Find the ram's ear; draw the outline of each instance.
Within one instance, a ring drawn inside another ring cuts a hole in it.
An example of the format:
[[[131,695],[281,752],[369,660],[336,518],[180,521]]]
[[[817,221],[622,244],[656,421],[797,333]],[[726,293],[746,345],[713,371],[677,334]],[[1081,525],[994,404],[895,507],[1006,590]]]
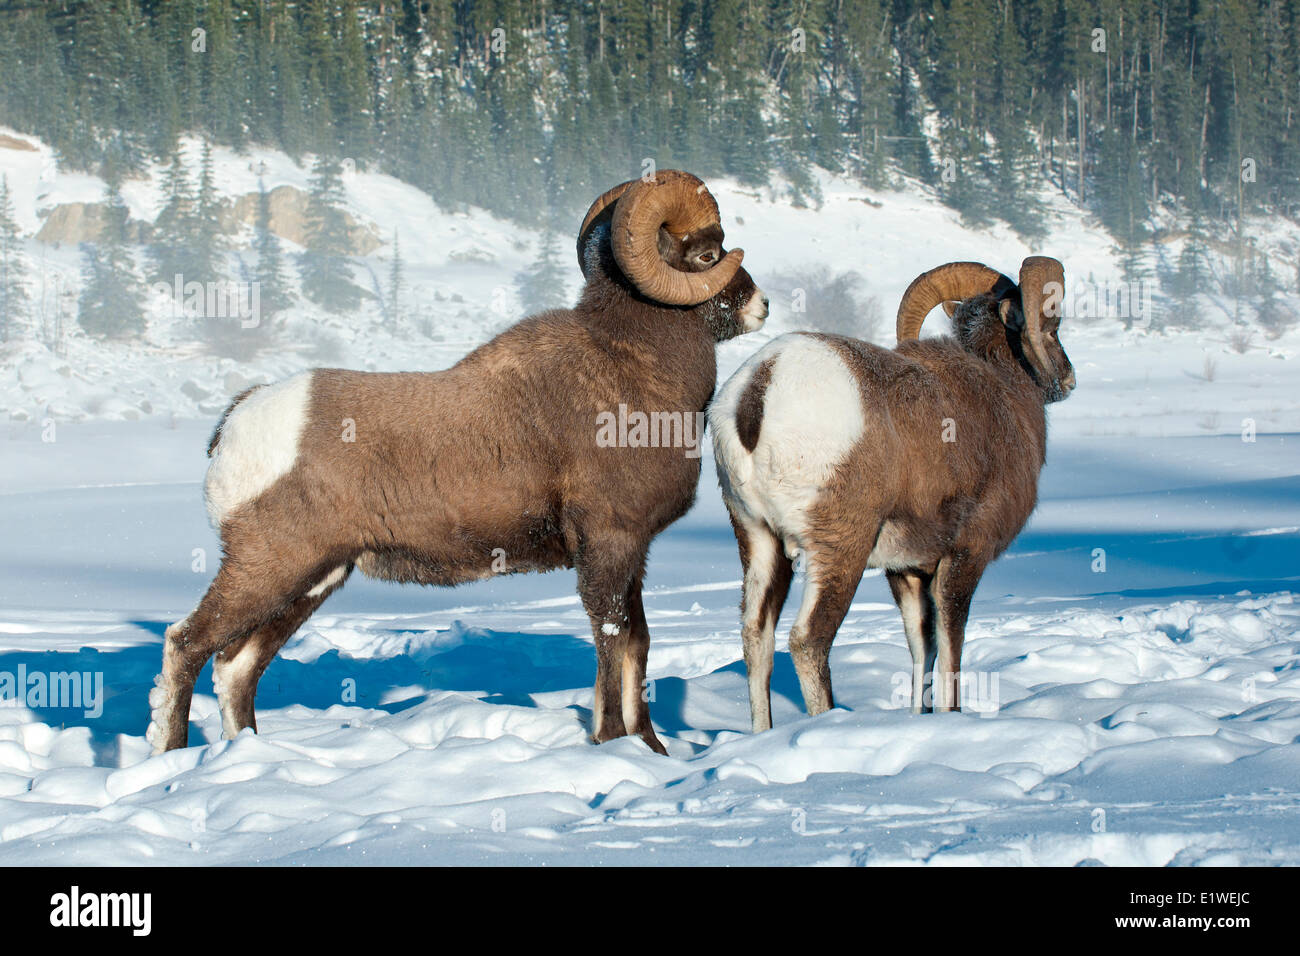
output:
[[[601,245],[607,240],[609,232],[609,226],[606,221],[592,229],[583,237],[579,236],[579,262],[584,278],[589,278],[594,270],[599,270],[601,251]]]
[[[943,302],[942,301],[942,306],[947,316],[951,318],[955,312],[960,302],[952,300],[948,300]]]
[[[1024,329],[1024,320],[1023,313],[1018,304],[1014,302],[1011,297],[1000,300],[998,307],[1000,318],[1006,327],[1018,333]]]

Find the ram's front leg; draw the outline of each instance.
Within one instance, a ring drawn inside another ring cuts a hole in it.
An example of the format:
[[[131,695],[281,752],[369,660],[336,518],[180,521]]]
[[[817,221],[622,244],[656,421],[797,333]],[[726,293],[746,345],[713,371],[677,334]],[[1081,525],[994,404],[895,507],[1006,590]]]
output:
[[[654,752],[666,755],[666,750],[655,734],[649,712],[648,701],[644,692],[650,637],[644,611],[641,589],[641,580],[633,581],[628,600],[630,619],[629,637],[625,646],[622,663],[621,686],[622,711],[626,732],[640,736]]]
[[[633,580],[640,580],[645,553],[624,542],[610,543],[594,541],[588,543],[576,560],[579,594],[590,620],[597,656],[597,674],[594,694],[592,742],[602,743],[628,734],[623,712],[623,671],[630,638],[631,614],[628,596]]]
[[[593,629],[597,654],[597,673],[594,694],[592,742],[601,743],[628,735],[622,712],[622,691],[621,687],[622,663],[628,641],[628,626],[626,618],[613,613],[601,613],[599,625],[593,616]]]

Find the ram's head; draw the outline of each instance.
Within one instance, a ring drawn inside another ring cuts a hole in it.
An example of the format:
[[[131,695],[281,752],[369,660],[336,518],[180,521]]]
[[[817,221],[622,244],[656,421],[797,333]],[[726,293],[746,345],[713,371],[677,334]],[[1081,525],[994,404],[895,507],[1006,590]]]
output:
[[[661,170],[652,178],[633,179],[604,193],[593,203],[583,221],[577,242],[578,262],[587,278],[605,245],[625,280],[644,298],[658,304],[702,309],[720,340],[759,328],[768,314],[768,301],[741,266],[744,253],[741,249],[726,250],[717,202],[699,178],[679,170]]]
[[[926,272],[911,283],[899,303],[896,330],[899,343],[918,338],[925,317],[940,302],[951,317],[963,301],[981,296],[989,296],[988,305],[995,310],[1012,353],[1043,389],[1048,403],[1064,399],[1075,387],[1075,373],[1058,337],[1064,291],[1064,266],[1055,258],[1032,256],[1023,260],[1018,282],[978,262],[952,262]]]

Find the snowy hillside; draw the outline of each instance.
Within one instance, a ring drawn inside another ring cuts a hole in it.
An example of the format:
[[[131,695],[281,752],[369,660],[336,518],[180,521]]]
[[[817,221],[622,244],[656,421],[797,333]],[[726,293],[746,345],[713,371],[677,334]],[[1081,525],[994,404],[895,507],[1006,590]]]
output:
[[[1009,864],[1300,864],[1300,468],[1300,336],[1244,335],[1223,311],[1207,331],[1160,333],[1122,317],[1066,316],[1061,337],[1077,369],[1079,389],[1051,412],[1051,440],[1038,511],[1010,552],[990,569],[975,597],[964,660],[997,710],[912,717],[899,693],[911,671],[900,619],[881,575],[869,571],[830,656],[838,708],[807,718],[785,642],[796,592],[778,629],[772,732],[751,736],[737,613],[741,570],[708,456],[696,507],[654,545],[647,581],[653,719],[670,756],[655,756],[636,738],[589,745],[595,653],[570,571],[487,581],[453,590],[384,585],[354,577],[288,644],[260,684],[258,734],[223,742],[208,670],[196,689],[189,748],[153,758],[143,737],[164,628],[195,605],[220,557],[200,499],[206,437],[229,396],[244,385],[323,363],[378,369],[444,367],[519,313],[514,278],[535,261],[540,237],[473,209],[451,214],[391,177],[360,172],[346,176],[348,211],[379,243],[355,268],[358,285],[383,281],[393,232],[399,233],[412,299],[429,323],[386,326],[381,311],[335,319],[298,305],[287,321],[285,346],[247,365],[212,357],[159,301],[144,344],[99,344],[74,330],[78,250],[34,239],[56,207],[99,201],[102,183],[56,170],[48,148],[0,149],[47,320],[61,297],[66,333],[53,351],[35,325],[0,354],[0,692],[20,674],[83,673],[104,692],[74,708],[34,699],[0,701],[0,864],[418,863]],[[714,184],[729,238],[758,282],[819,267],[857,271],[879,304],[888,341],[897,298],[916,273],[946,260],[977,259],[1010,271],[1032,250],[1059,257],[1086,313],[1120,280],[1109,239],[1063,204],[1042,247],[1029,250],[1009,231],[972,231],[921,190],[876,194],[827,179],[821,209],[794,209],[771,193]],[[277,153],[215,150],[218,187],[231,199],[265,186],[306,188],[307,173]],[[806,314],[776,296],[769,328],[721,347],[724,376],[772,335],[805,324],[818,305],[808,289]],[[152,220],[161,195],[156,175],[122,186],[132,219]],[[580,279],[563,236],[571,293]],[[1261,228],[1259,242],[1294,242]]]
[[[49,147],[0,128],[0,170],[10,181],[18,224],[26,232],[34,315],[6,350],[0,372],[0,419],[34,428],[43,420],[211,418],[248,383],[271,380],[320,365],[386,370],[444,367],[524,313],[517,292],[517,275],[536,261],[541,236],[472,208],[454,214],[440,210],[431,197],[384,174],[344,172],[348,213],[375,239],[373,251],[354,260],[354,281],[382,300],[394,234],[401,240],[410,308],[401,322],[388,321],[380,301],[371,301],[354,315],[332,316],[302,299],[286,316],[278,347],[247,363],[215,357],[196,335],[197,319],[177,314],[172,299],[153,293],[145,342],[113,343],[89,339],[75,327],[81,260],[75,243],[36,240],[56,210],[101,201],[105,184],[94,177],[60,170]],[[1149,434],[1235,433],[1251,415],[1260,431],[1284,428],[1295,406],[1284,361],[1298,353],[1300,330],[1271,341],[1257,330],[1232,331],[1230,306],[1206,304],[1209,331],[1163,334],[1148,331],[1157,310],[1154,279],[1135,289],[1130,305],[1108,234],[1058,200],[1049,238],[1032,250],[1007,229],[972,230],[924,189],[876,193],[826,177],[821,208],[792,208],[775,189],[744,190],[726,182],[714,183],[731,244],[746,249],[746,266],[760,283],[774,287],[787,277],[852,272],[861,275],[863,298],[874,298],[883,319],[876,337],[891,342],[893,309],[911,277],[945,260],[976,259],[1013,273],[1026,253],[1043,252],[1066,262],[1069,318],[1064,333],[1082,383],[1105,381],[1109,388],[1056,410],[1058,420],[1074,421],[1090,433]],[[306,191],[310,173],[278,152],[257,149],[244,156],[220,147],[213,149],[217,190],[228,201],[284,186]],[[762,334],[723,347],[720,364],[727,373],[768,337],[818,321],[818,289],[809,286],[798,304],[791,294],[774,294],[771,319]],[[162,167],[154,166],[148,178],[128,180],[121,190],[132,220],[152,223],[163,201]],[[570,298],[582,281],[565,235],[560,242]],[[1297,241],[1282,226],[1260,222],[1259,242],[1267,246]],[[250,256],[251,228],[232,234],[232,270]],[[1237,386],[1271,396],[1261,402],[1238,401]],[[60,320],[63,334],[53,350],[46,333]],[[199,142],[187,139],[187,154],[197,162]],[[282,240],[288,255],[301,249],[290,240]]]

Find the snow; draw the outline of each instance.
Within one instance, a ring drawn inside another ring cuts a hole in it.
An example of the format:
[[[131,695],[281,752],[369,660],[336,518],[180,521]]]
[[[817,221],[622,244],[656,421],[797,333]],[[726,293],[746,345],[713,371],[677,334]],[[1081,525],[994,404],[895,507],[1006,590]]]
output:
[[[189,748],[152,758],[144,736],[165,628],[189,612],[216,570],[220,551],[201,504],[206,444],[231,376],[268,381],[313,365],[311,354],[286,348],[247,367],[185,350],[178,330],[158,321],[146,346],[107,347],[73,335],[63,357],[30,342],[0,366],[0,404],[10,412],[0,438],[0,672],[102,674],[102,714],[28,699],[0,701],[0,864],[342,863],[1127,865],[1300,863],[1300,681],[1298,398],[1294,335],[1235,352],[1224,328],[1160,335],[1108,319],[1066,321],[1062,336],[1078,371],[1079,390],[1051,411],[1051,439],[1038,510],[1009,553],[990,568],[976,595],[963,662],[980,706],[958,714],[910,714],[910,662],[899,616],[879,573],[865,576],[830,656],[837,708],[806,717],[785,638],[803,583],[797,580],[778,631],[771,732],[751,735],[739,626],[740,567],[706,443],[698,505],[654,544],[646,582],[651,713],[667,758],[633,738],[590,744],[594,645],[571,571],[488,580],[452,590],[385,585],[354,576],[286,646],[260,683],[257,733],[224,741],[209,667],[195,689]],[[827,180],[822,210],[793,210],[765,192],[717,186],[728,230],[756,277],[817,262],[860,270],[887,314],[914,273],[939,261],[974,257],[1009,270],[1031,250],[1060,256],[1072,278],[1115,276],[1109,240],[1063,206],[1053,238],[1029,251],[1008,233],[971,231],[918,190],[876,194]],[[378,368],[443,367],[487,334],[493,296],[532,260],[538,237],[475,210],[449,214],[396,180],[360,171],[347,175],[350,210],[386,240],[399,228],[414,292],[443,322],[438,341],[378,322],[337,322],[347,365]],[[43,174],[46,152],[0,151],[25,231],[37,228],[36,204],[99,199],[91,178]],[[307,173],[277,154],[216,152],[219,184],[231,194],[253,190],[262,160],[268,185],[305,185]],[[800,317],[776,300],[770,328],[719,348],[722,376]],[[156,198],[142,179],[125,190],[133,214],[148,215]],[[75,284],[75,253],[43,252]],[[328,321],[304,308],[293,319],[303,329]],[[199,401],[179,391],[190,380],[211,393]],[[382,276],[386,245],[369,258]]]
[[[807,719],[784,639],[797,594],[792,595],[778,640],[771,732],[751,736],[738,626],[739,561],[707,458],[699,505],[655,544],[646,592],[654,720],[670,756],[657,757],[635,738],[590,745],[594,648],[570,573],[517,577],[450,590],[393,587],[356,578],[292,639],[261,681],[258,734],[223,742],[214,690],[206,673],[195,694],[190,749],[152,758],[143,735],[165,627],[188,611],[206,584],[219,553],[200,504],[202,421],[169,429],[141,422],[64,425],[55,443],[15,437],[0,486],[0,514],[9,533],[0,556],[0,670],[103,672],[107,694],[98,720],[68,708],[0,707],[0,863],[434,862],[661,863],[1269,863],[1300,863],[1300,610],[1294,602],[1297,530],[1283,520],[1300,502],[1291,435],[1261,435],[1253,446],[1230,436],[1138,440],[1084,435],[1054,439],[1039,512],[1009,554],[989,571],[976,598],[964,661],[997,712],[911,716],[907,704],[911,667],[898,615],[878,574],[867,575],[830,656],[838,709]],[[1094,548],[1106,549],[1106,571],[1094,572]],[[207,571],[193,572],[195,548],[207,554]]]

